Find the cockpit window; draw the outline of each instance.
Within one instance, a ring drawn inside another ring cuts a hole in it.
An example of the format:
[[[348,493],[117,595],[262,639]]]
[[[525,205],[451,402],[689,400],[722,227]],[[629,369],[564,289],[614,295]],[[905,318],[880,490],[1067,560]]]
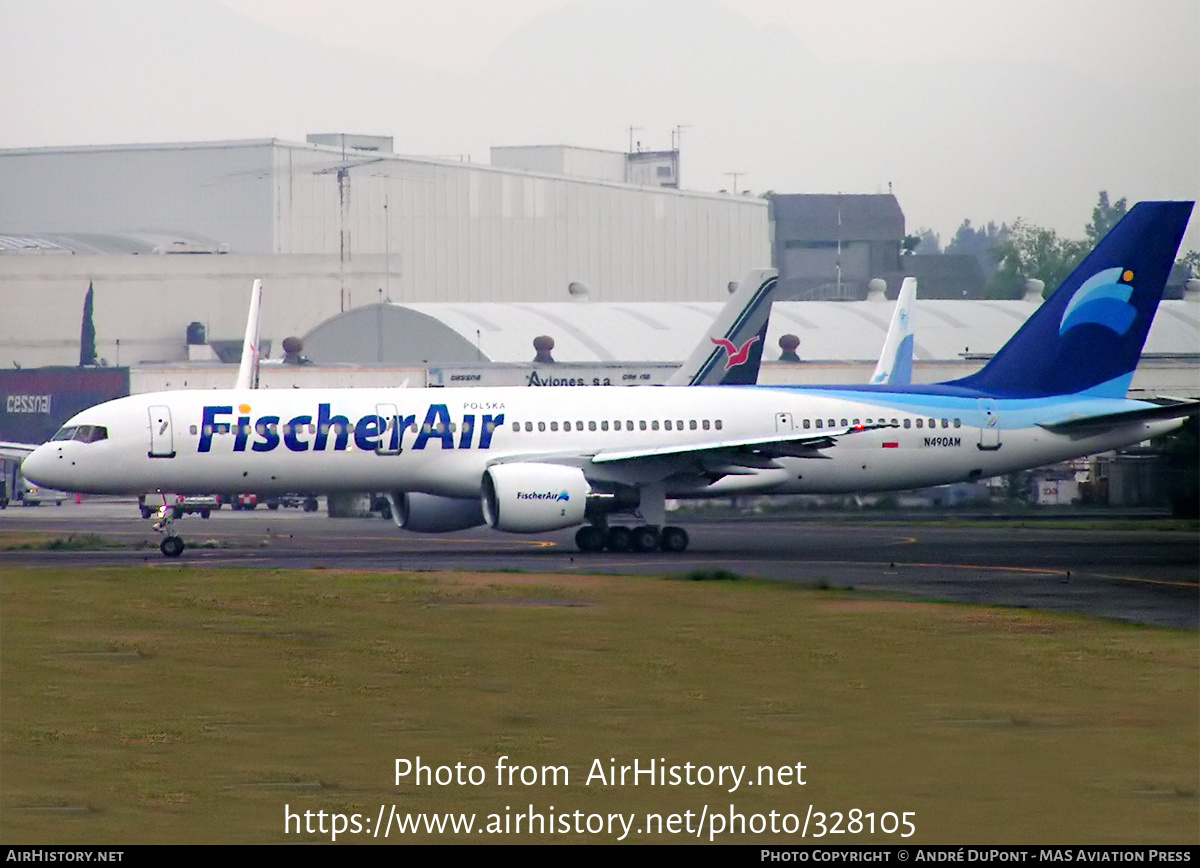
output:
[[[78,428],[73,439],[84,442],[94,442],[107,439],[107,430],[105,426],[91,425],[83,425]]]
[[[91,425],[81,425],[79,426],[66,426],[60,429],[51,439],[55,441],[73,440],[88,443],[108,439],[107,428],[103,426]]]

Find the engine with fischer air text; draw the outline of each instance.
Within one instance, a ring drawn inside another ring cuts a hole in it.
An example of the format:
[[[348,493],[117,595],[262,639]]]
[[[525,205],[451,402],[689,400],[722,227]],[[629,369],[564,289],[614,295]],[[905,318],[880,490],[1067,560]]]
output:
[[[482,499],[484,515],[489,526],[500,531],[520,533],[535,533],[571,527],[613,512],[629,511],[637,507],[639,499],[637,489],[619,485],[610,490],[604,490],[589,482],[580,468],[567,465],[521,462],[492,465],[484,474]]]

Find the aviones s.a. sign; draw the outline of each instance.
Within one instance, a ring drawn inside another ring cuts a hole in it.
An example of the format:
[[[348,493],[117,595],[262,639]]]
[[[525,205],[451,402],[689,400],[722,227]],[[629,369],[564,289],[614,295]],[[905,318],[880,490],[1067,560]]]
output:
[[[357,450],[399,452],[405,447],[423,451],[432,440],[443,449],[489,449],[495,429],[504,423],[504,413],[466,414],[455,421],[446,404],[430,404],[419,423],[417,414],[384,416],[377,414],[365,414],[352,423],[349,417],[334,413],[331,403],[318,403],[315,413],[299,414],[285,420],[281,416],[266,414],[254,418],[248,405],[240,405],[236,415],[232,405],[204,405],[199,433],[198,453],[211,453],[225,435],[232,435],[232,452],[270,452],[282,447],[293,452],[316,452]],[[405,443],[406,434],[414,435],[410,443]]]

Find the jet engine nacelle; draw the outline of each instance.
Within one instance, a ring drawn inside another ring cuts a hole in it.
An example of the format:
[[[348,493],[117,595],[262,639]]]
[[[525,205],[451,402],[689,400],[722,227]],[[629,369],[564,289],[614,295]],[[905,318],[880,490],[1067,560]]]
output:
[[[483,477],[482,500],[484,515],[489,526],[502,531],[520,533],[536,533],[575,526],[584,522],[588,496],[592,488],[578,467],[530,462],[501,464],[488,468]]]
[[[396,525],[408,531],[430,533],[443,533],[481,526],[485,522],[481,501],[476,498],[453,498],[421,493],[400,492],[387,495]]]

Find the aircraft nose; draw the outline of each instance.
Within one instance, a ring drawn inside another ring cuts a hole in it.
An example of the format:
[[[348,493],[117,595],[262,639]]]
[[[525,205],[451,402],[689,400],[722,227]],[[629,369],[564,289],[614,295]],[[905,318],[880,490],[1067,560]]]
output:
[[[68,462],[64,461],[61,445],[50,441],[38,447],[22,460],[20,473],[29,481],[46,488],[62,489],[66,487],[64,483]]]

